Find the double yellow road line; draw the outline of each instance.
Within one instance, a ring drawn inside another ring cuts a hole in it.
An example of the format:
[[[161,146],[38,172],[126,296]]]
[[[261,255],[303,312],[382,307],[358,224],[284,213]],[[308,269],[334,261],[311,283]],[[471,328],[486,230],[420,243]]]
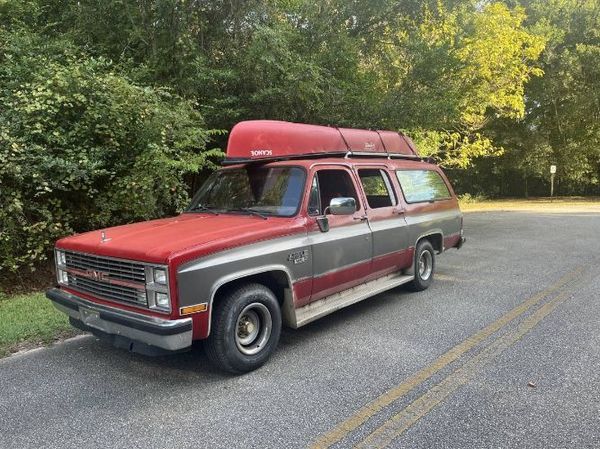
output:
[[[533,328],[546,316],[568,297],[568,293],[563,291],[539,308],[512,330],[498,337],[454,372],[388,420],[370,434],[355,447],[360,448],[378,448],[385,447],[415,423],[460,386],[465,384],[468,380],[497,355],[512,345]],[[509,312],[454,347],[405,381],[359,409],[356,413],[317,440],[311,447],[315,449],[327,448],[339,442],[385,408],[399,399],[494,334],[533,308],[551,295],[582,274],[583,269],[579,268],[562,277],[554,284],[523,302]]]

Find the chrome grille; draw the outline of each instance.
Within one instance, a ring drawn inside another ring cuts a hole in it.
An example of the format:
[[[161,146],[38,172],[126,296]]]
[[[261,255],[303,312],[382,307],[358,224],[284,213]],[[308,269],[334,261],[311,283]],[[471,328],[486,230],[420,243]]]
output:
[[[145,277],[145,268],[143,264],[106,258],[98,256],[65,251],[66,270],[68,274],[68,286],[72,288],[99,298],[116,301],[120,301],[146,307],[148,305],[146,292]]]
[[[107,273],[110,277],[135,282],[145,283],[145,276],[144,265],[131,262],[109,259],[93,255],[65,251],[66,265],[69,268],[74,268],[84,270],[95,270]]]

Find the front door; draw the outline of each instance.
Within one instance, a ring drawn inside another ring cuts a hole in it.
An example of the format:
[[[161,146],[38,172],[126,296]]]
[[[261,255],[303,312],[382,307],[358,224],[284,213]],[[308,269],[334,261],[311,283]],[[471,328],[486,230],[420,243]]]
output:
[[[408,267],[411,263],[412,254],[408,250],[408,229],[404,215],[404,211],[394,190],[391,178],[385,167],[362,167],[358,166],[356,170],[365,194],[368,221],[372,232],[373,246],[373,255],[371,279],[379,277]]]
[[[353,173],[345,166],[320,166],[313,174],[308,209],[310,223],[308,236],[312,251],[313,273],[314,274],[311,301],[315,301],[335,293],[352,287],[366,280],[371,272],[372,245],[371,232],[366,217],[366,213],[358,192]],[[351,197],[356,200],[357,211],[350,215],[330,215],[326,209],[332,199],[337,197]],[[320,231],[316,218],[326,213],[329,223],[329,230],[325,232]]]

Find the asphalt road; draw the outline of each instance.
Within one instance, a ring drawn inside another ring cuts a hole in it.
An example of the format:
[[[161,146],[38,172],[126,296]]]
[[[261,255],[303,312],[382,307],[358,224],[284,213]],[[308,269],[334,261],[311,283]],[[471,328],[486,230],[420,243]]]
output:
[[[422,293],[408,293],[399,288],[339,312],[296,331],[285,331],[278,351],[264,368],[240,377],[226,376],[209,367],[201,350],[163,358],[148,358],[113,349],[89,336],[0,360],[0,448],[300,448],[304,447],[491,448],[599,448],[600,440],[600,214],[504,213],[468,213],[464,223],[469,242],[459,251],[451,250],[439,258],[434,286]]]

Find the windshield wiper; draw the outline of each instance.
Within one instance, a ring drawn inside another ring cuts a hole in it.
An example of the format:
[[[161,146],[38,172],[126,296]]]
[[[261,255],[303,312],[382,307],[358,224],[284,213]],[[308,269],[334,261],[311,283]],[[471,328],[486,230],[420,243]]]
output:
[[[266,220],[268,219],[267,215],[266,215],[251,208],[243,207],[244,208],[240,207],[241,208],[233,208],[227,209],[227,211],[240,212],[248,213],[248,214],[256,216]]]
[[[201,211],[205,211],[211,213],[215,215],[218,215],[218,212],[212,209],[211,207],[200,204],[197,204],[197,205],[188,209],[187,212]]]

